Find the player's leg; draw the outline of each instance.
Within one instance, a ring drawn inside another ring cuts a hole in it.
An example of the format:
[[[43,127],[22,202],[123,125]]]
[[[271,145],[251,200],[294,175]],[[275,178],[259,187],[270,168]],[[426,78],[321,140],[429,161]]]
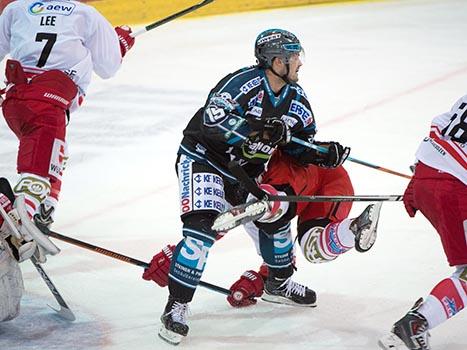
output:
[[[324,202],[320,203],[305,203],[298,206],[298,240],[304,256],[311,262],[316,263],[331,261],[354,247],[361,251],[363,244],[367,251],[373,244],[376,237],[376,231],[379,215],[379,206],[369,205],[357,218],[348,218],[352,206],[352,202]],[[313,189],[312,193],[305,193],[311,195],[354,195],[351,180],[343,167],[332,169],[324,169],[314,166],[309,166],[307,176],[318,178],[319,186]]]
[[[9,62],[6,75],[9,81],[15,84],[7,91],[5,100],[2,105],[3,114],[8,125],[18,138],[20,142],[17,160],[17,170],[20,175],[20,179],[14,188],[15,195],[24,195],[27,212],[31,218],[36,214],[40,205],[51,194],[51,183],[61,180],[65,155],[66,110],[77,93],[76,85],[64,73],[57,71],[46,72],[32,78],[29,83],[25,83],[24,79],[17,79],[24,74],[18,62]]]
[[[224,188],[223,179],[214,169],[209,166],[195,162],[192,158],[180,154],[177,163],[180,193],[180,203],[181,217],[183,224],[183,239],[175,246],[170,267],[168,285],[170,294],[161,318],[162,326],[159,332],[159,336],[166,341],[177,345],[188,332],[187,317],[188,305],[191,301],[202,276],[210,248],[214,244],[217,233],[211,229],[212,223],[216,215],[225,210]]]
[[[414,194],[414,204],[432,224],[440,236],[449,264],[456,267],[456,271],[451,276],[440,281],[425,299],[420,299],[413,308],[400,320],[394,324],[391,334],[380,339],[380,346],[385,349],[430,349],[428,342],[429,336],[428,331],[449,319],[465,308],[467,301],[467,244],[466,240],[467,234],[467,219],[465,215],[467,211],[467,187],[459,180],[446,173],[440,173],[434,169],[425,166],[419,163],[416,170],[416,177],[413,182]]]
[[[264,284],[264,292],[262,299],[270,302],[294,305],[299,306],[316,306],[316,296],[315,292],[307,287],[296,282],[292,278],[294,268],[293,264],[294,260],[293,241],[291,233],[291,220],[294,216],[295,211],[290,209],[282,215],[275,215],[275,221],[270,221],[274,216],[268,217],[267,222],[256,221],[255,224],[257,226],[259,235],[259,249],[265,265],[268,267],[268,274]]]

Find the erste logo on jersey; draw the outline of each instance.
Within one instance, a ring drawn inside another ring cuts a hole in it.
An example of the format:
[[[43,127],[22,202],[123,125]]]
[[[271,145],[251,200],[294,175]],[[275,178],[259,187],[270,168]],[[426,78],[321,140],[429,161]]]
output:
[[[309,125],[314,121],[312,112],[303,104],[298,101],[294,100],[291,104],[289,110],[289,114],[296,115],[302,122],[305,127]]]
[[[240,87],[240,91],[241,90],[243,94],[247,94],[250,91],[261,84],[261,79],[260,77],[256,77],[250,80]]]
[[[42,15],[49,14],[69,16],[72,13],[76,6],[75,4],[68,2],[59,1],[45,2],[37,1],[39,2],[35,2],[29,6],[29,13],[33,15]]]

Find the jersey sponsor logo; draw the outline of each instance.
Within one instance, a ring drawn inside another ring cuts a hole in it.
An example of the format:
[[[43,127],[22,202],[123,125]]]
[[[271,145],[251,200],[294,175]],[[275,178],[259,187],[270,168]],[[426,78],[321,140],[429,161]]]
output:
[[[50,161],[49,170],[49,175],[53,176],[58,179],[61,180],[64,164],[65,159],[66,161],[66,143],[63,141],[58,139],[54,139],[54,142]]]
[[[204,267],[207,259],[208,253],[210,247],[206,243],[201,240],[189,236],[185,238],[185,239],[179,255],[176,261],[183,265],[200,271],[204,270]]]
[[[286,234],[281,234],[280,237],[275,237],[278,235],[274,235],[274,253],[277,254],[281,254],[288,253],[292,248],[292,242],[291,237],[289,229]]]
[[[329,239],[327,243],[329,250],[332,254],[338,255],[343,253],[349,250],[345,248],[340,242],[337,236],[337,231],[338,225],[336,224],[332,224],[328,230],[328,239]]]
[[[295,100],[291,103],[288,114],[296,115],[302,122],[305,127],[309,125],[314,121],[312,112],[303,104],[298,101]]]
[[[179,168],[180,190],[180,200],[181,210],[182,214],[191,211],[192,207],[192,195],[191,191],[192,185],[191,181],[192,165],[192,161],[187,157],[182,155],[180,159],[181,160],[178,167]]]
[[[219,212],[223,212],[225,209],[225,196],[223,182],[222,178],[219,175],[210,173],[196,173],[193,178],[193,210],[213,210]]]
[[[252,115],[256,117],[261,117],[263,109],[260,107],[254,106],[254,107],[250,109],[247,113],[247,114]]]
[[[261,84],[261,79],[260,77],[256,77],[250,80],[240,87],[240,91],[241,90],[243,94],[247,94],[250,91]]]
[[[68,2],[57,1],[49,2],[43,2],[39,1],[35,2],[29,6],[29,13],[33,15],[40,15],[51,14],[68,16],[72,13],[76,6],[75,4]]]
[[[249,101],[248,103],[248,107],[251,107],[257,105],[261,105],[262,103],[263,98],[264,94],[264,90],[260,90],[257,95],[253,96]]]
[[[447,315],[448,315],[448,318],[450,318],[457,314],[460,311],[458,305],[457,307],[456,302],[454,298],[450,298],[446,296],[442,298],[442,300],[443,306]]]
[[[446,154],[446,151],[431,138],[429,137],[425,137],[423,141],[424,142],[428,142],[432,145],[435,150],[443,156],[447,155]]]
[[[285,115],[284,115],[280,118],[291,128],[293,128],[298,122],[298,120],[292,117]]]

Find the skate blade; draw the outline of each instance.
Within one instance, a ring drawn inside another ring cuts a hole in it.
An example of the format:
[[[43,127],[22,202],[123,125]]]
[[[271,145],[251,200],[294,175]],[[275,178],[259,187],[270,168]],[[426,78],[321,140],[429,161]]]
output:
[[[166,329],[164,325],[161,325],[161,327],[158,333],[159,338],[170,344],[175,346],[179,345],[181,341],[183,338],[183,336],[179,334]]]
[[[260,201],[244,205],[238,206],[233,208],[228,211],[221,214],[216,217],[212,226],[212,229],[216,231],[225,231],[230,230],[243,224],[248,222],[253,221],[261,217],[265,212],[268,208],[268,203],[264,201]]]
[[[376,240],[377,234],[376,230],[378,225],[380,213],[382,205],[382,201],[374,204],[372,209],[370,215],[371,224],[369,228],[363,230],[360,235],[358,239],[358,243],[356,246],[356,250],[360,252],[365,252],[371,249],[374,244]]]
[[[399,337],[394,334],[391,333],[379,339],[378,344],[378,345],[381,349],[388,350],[410,350],[403,342]]]
[[[316,302],[309,304],[299,304],[294,302],[286,297],[263,294],[264,295],[260,298],[264,301],[272,303],[287,305],[301,307],[315,307],[317,306]]]

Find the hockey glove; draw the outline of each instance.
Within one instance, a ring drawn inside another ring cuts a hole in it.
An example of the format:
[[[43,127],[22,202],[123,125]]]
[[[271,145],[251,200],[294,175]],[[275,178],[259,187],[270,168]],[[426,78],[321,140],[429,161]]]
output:
[[[131,28],[127,26],[119,26],[114,28],[118,36],[119,41],[120,45],[122,59],[126,54],[132,48],[135,42],[135,38],[134,38],[130,35],[132,32]]]
[[[263,294],[264,284],[263,280],[260,274],[252,270],[248,270],[242,274],[239,280],[236,281],[230,288],[231,294],[227,296],[227,300],[231,306],[236,307],[245,307],[256,304],[257,300],[256,301],[255,297],[259,297]]]
[[[149,281],[152,280],[157,284],[162,287],[166,287],[168,284],[168,276],[171,262],[175,245],[168,245],[153,257],[148,268],[143,272],[142,278]]]
[[[412,178],[407,187],[404,193],[403,197],[403,201],[405,208],[407,212],[410,217],[414,217],[418,209],[416,208],[414,200],[413,182],[413,178]]]
[[[337,142],[316,142],[315,140],[314,144],[327,148],[327,153],[321,152],[317,150],[311,149],[303,153],[298,157],[298,161],[303,165],[314,164],[324,168],[336,168],[343,164],[349,155],[350,151],[350,147],[345,147],[341,145]]]
[[[242,145],[242,152],[243,158],[252,163],[259,164],[267,162],[271,156],[276,146],[287,144],[291,139],[290,129],[286,123],[280,119],[274,118],[270,118],[265,121],[249,120],[249,123],[253,131],[249,135]]]

